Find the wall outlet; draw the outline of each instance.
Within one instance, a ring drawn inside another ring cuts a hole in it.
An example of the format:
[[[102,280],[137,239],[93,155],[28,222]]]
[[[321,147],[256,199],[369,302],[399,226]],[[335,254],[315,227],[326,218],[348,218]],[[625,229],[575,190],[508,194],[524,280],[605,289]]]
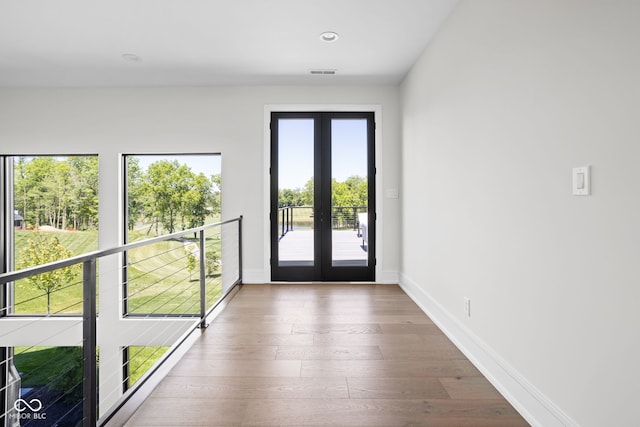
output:
[[[470,298],[466,297],[464,297],[464,310],[467,317],[469,317],[471,316],[470,305]]]

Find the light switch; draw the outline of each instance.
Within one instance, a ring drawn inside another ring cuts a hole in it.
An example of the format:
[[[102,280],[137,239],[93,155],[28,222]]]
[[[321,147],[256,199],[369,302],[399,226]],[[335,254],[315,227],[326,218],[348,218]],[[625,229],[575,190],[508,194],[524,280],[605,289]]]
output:
[[[573,168],[573,177],[572,181],[573,187],[573,195],[590,195],[590,166],[579,167]]]
[[[398,199],[399,197],[399,190],[396,188],[390,188],[386,190],[386,197],[392,199]]]

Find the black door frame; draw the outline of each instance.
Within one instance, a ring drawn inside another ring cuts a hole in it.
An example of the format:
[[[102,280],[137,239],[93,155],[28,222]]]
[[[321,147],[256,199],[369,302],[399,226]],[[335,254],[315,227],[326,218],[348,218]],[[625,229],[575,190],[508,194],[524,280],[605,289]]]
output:
[[[364,112],[351,112],[338,111],[334,112],[272,112],[270,128],[271,132],[270,147],[271,162],[270,173],[270,197],[271,281],[364,281],[371,282],[375,280],[376,258],[376,235],[375,148],[375,115],[374,111]],[[367,147],[368,225],[367,266],[332,266],[331,201],[331,119],[367,119]],[[314,191],[314,266],[278,266],[278,243],[279,239],[278,220],[278,119],[314,119],[314,188],[321,191]]]

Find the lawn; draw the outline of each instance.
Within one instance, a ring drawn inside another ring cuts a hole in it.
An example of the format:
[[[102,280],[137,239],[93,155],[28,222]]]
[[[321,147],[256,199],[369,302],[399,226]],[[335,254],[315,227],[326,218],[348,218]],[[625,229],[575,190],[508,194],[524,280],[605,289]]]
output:
[[[14,347],[14,362],[16,367],[21,374],[22,382],[21,387],[26,388],[38,387],[43,385],[47,385],[52,388],[68,389],[76,385],[82,380],[82,347]]]
[[[14,313],[19,314],[47,314],[47,297],[45,292],[36,288],[25,279],[15,282],[15,300]],[[60,289],[51,293],[51,314],[82,314],[82,278],[79,273],[74,282],[62,285]],[[47,235],[55,235],[61,244],[71,251],[74,256],[98,250],[98,231],[46,231]],[[33,231],[16,230],[15,234],[16,246],[16,265],[20,265],[20,255]]]
[[[78,425],[82,417],[82,347],[14,347],[14,363],[21,376],[21,388],[27,388],[32,389],[27,396],[28,400],[37,399],[42,403],[47,425],[72,426]],[[34,425],[27,421],[25,425]]]
[[[190,273],[187,269],[187,250],[193,251],[195,243],[190,239],[165,241],[128,251],[128,274],[129,314],[135,314],[182,314],[199,312],[199,270],[197,264],[195,270]],[[74,282],[62,285],[59,289],[51,293],[51,314],[82,314],[82,278],[79,272]],[[14,313],[19,314],[47,314],[47,292],[38,289],[24,279],[15,283],[15,304]],[[46,232],[56,235],[61,244],[71,251],[74,256],[97,250],[98,246],[98,231],[76,232]],[[220,273],[215,271],[207,280],[207,298],[208,304],[216,300],[220,293]],[[220,259],[220,245],[219,232],[206,239],[207,256],[214,256]],[[16,233],[16,252],[18,265],[21,249],[25,246],[31,232],[19,230]],[[132,232],[133,241],[146,238],[142,233]]]
[[[38,388],[45,387],[50,391],[54,391],[65,400],[77,400],[81,398],[82,366],[82,347],[14,347],[14,363],[21,376],[21,388]],[[169,347],[150,347],[130,346],[129,351],[129,386],[134,385],[147,370],[164,354]]]
[[[137,346],[129,346],[129,353],[130,366],[129,371],[129,387],[133,386],[140,378],[170,347],[159,347],[149,346],[145,347]]]
[[[199,268],[197,264],[193,271],[188,270],[188,252],[198,256],[197,243],[190,239],[164,241],[134,249],[128,252],[128,314],[199,314],[199,294],[200,290],[199,275]],[[206,279],[206,291],[208,303],[220,296],[221,289],[221,281],[219,272],[215,272]],[[220,240],[215,235],[206,239],[205,244],[207,255],[220,259]]]
[[[198,255],[196,242],[191,239],[181,239],[161,242],[132,250],[127,253],[127,262],[129,305],[129,314],[172,314],[199,313],[199,267],[197,262],[194,270],[189,272],[187,260],[189,252]],[[22,387],[64,389],[71,386],[63,381],[73,380],[82,362],[80,347],[15,347],[14,363],[22,374]],[[76,281],[51,294],[51,314],[82,314],[82,279],[79,274]],[[35,288],[26,280],[16,281],[15,314],[46,314],[46,293]],[[168,347],[130,347],[130,384],[134,384],[165,351]],[[52,232],[75,256],[96,250],[98,246],[96,231]],[[207,277],[207,307],[218,300],[221,294],[221,279],[219,268]],[[218,229],[206,239],[207,256],[219,259],[221,242]],[[18,258],[21,248],[25,246],[31,231],[16,230],[16,253]],[[133,232],[130,240],[142,240],[148,236],[138,232]]]

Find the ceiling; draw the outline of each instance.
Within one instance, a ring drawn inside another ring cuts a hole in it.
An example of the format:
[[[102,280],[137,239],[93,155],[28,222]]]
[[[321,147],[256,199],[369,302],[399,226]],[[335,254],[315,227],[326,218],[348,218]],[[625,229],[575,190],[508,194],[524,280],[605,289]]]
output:
[[[349,84],[395,84],[399,83],[456,4],[456,0],[98,0],[0,0],[0,87],[156,86],[205,85]],[[332,43],[320,41],[320,33],[331,30],[339,34],[339,39]],[[336,70],[336,75],[311,75],[310,70]],[[123,58],[128,54],[137,56],[134,61]]]

